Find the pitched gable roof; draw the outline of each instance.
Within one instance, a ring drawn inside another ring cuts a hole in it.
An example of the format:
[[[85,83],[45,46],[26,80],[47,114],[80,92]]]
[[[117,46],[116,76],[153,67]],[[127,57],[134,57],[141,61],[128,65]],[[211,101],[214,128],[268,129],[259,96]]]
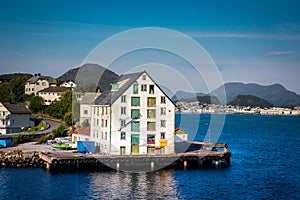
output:
[[[37,82],[39,80],[45,80],[49,82],[49,84],[55,84],[57,83],[56,79],[52,78],[54,77],[46,76],[34,76],[27,80],[27,82],[30,82],[28,83],[33,84]]]
[[[24,103],[10,103],[4,102],[2,103],[5,108],[12,114],[31,114],[31,113],[25,105]]]
[[[101,93],[90,92],[86,92],[88,93],[85,93],[80,102],[80,104],[93,104],[96,98],[100,96],[98,95],[101,95]]]
[[[95,104],[98,105],[110,105],[114,103],[133,83],[143,74],[146,73],[147,75],[155,84],[162,92],[173,104],[175,106],[174,102],[173,102],[170,98],[156,83],[149,75],[146,71],[141,72],[122,75],[117,82],[119,85],[120,83],[120,88],[116,91],[112,91],[111,88],[111,86],[104,91],[95,101]]]
[[[145,72],[137,72],[139,73],[126,74],[122,75],[118,80],[118,81],[116,82],[120,84],[120,88],[116,91],[112,91],[111,88],[111,86],[104,91],[95,101],[95,104],[98,105],[110,105],[114,103],[132,84]]]

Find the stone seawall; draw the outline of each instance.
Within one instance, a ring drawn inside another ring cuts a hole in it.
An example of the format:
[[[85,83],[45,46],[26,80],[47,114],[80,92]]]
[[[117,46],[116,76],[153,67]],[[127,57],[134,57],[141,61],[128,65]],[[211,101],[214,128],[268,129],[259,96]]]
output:
[[[11,168],[26,168],[45,167],[45,162],[41,159],[39,157],[38,153],[27,154],[17,153],[6,153],[0,155],[0,168],[4,167]]]

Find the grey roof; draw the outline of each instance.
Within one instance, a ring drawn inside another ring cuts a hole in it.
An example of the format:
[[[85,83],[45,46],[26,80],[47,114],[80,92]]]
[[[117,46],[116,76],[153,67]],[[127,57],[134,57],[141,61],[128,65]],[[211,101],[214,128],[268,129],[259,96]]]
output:
[[[4,102],[2,103],[5,108],[12,114],[31,114],[31,113],[25,105],[24,103],[10,103]]]
[[[89,92],[85,93],[80,102],[80,104],[93,104],[96,98],[100,96],[98,95],[101,95],[101,93],[100,93]]]
[[[51,84],[55,84],[57,83],[56,79],[52,78],[54,77],[46,76],[34,76],[27,80],[27,82],[30,82],[28,83],[33,84],[37,82],[39,80],[46,80]]]
[[[117,91],[111,91],[111,86],[104,90],[102,94],[95,100],[95,104],[98,105],[110,105],[116,101],[134,82],[144,73],[146,72],[144,71],[142,72],[135,73],[129,74],[125,74],[120,77],[117,82],[118,83],[127,80]]]

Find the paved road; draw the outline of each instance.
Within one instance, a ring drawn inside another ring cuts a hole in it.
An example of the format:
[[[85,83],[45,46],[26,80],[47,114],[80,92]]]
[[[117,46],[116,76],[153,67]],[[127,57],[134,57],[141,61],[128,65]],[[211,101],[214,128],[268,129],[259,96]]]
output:
[[[44,119],[43,121],[45,121],[48,125],[49,123],[49,128],[45,129],[46,130],[38,131],[34,132],[34,133],[30,132],[24,133],[27,135],[33,135],[31,134],[39,135],[47,133],[50,133],[60,125],[63,123],[61,122],[60,122],[48,119]],[[7,138],[17,137],[19,133],[9,133],[11,134],[1,135],[0,134],[0,139],[9,139]]]
[[[60,150],[53,149],[51,146],[51,145],[40,144],[36,144],[36,142],[27,142],[29,143],[24,143],[14,147],[2,148],[1,151],[8,151],[21,150],[24,152],[31,152],[35,151],[40,152],[44,151],[45,152],[55,152]],[[56,121],[52,120],[47,119],[43,120],[48,124],[49,124],[49,128],[45,130],[36,132],[33,134],[41,134],[50,133],[60,125],[63,123],[61,122]],[[11,136],[9,137],[16,136],[20,133],[11,133],[13,134],[1,135],[0,138],[1,140],[1,136],[9,136],[7,135]],[[30,135],[33,133],[27,133],[26,134]]]

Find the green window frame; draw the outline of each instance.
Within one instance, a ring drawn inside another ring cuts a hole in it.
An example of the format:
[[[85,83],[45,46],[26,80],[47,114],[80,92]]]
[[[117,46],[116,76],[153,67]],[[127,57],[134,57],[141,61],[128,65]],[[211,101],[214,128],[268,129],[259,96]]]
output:
[[[141,137],[137,134],[132,134],[131,137],[131,144],[139,144],[140,138]]]
[[[138,94],[138,84],[134,84],[133,87],[133,94]]]
[[[139,132],[140,130],[140,122],[138,121],[132,121],[131,124],[131,131]]]
[[[140,106],[140,97],[131,97],[131,106]]]
[[[140,117],[140,109],[131,109],[131,119],[139,119]]]

